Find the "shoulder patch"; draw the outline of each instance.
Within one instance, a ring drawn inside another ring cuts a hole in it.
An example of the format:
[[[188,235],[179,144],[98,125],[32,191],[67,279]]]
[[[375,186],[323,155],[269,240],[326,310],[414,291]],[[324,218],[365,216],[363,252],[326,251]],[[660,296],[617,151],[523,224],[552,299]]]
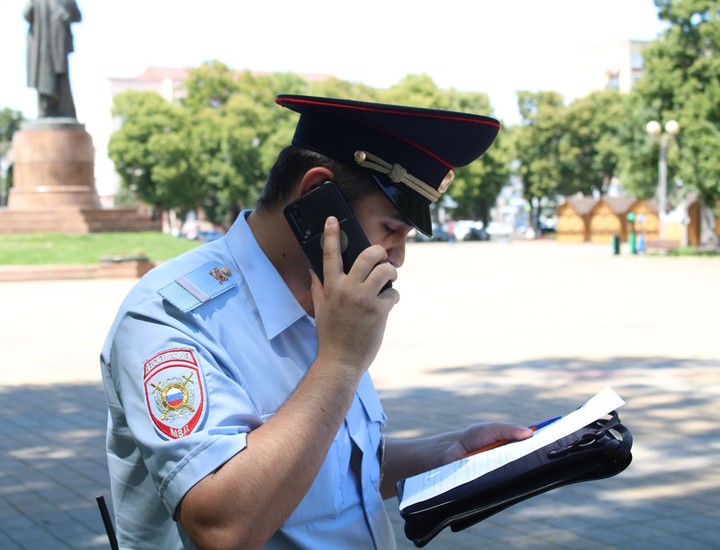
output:
[[[144,363],[144,386],[148,411],[157,429],[165,435],[173,439],[177,439],[189,435],[198,425],[204,413],[206,402],[206,391],[202,374],[198,363],[192,350],[186,349],[168,349],[157,354]]]
[[[185,313],[190,311],[213,298],[238,285],[229,268],[216,262],[210,262],[181,277],[159,290],[158,293],[166,300]]]

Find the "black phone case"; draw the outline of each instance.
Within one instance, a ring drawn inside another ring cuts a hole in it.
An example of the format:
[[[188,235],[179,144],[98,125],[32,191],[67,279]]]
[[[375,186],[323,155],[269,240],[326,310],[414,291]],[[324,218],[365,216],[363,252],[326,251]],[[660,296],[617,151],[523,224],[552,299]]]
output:
[[[360,225],[335,183],[331,181],[327,181],[285,207],[284,214],[312,267],[322,282],[323,278],[323,233],[326,220],[330,216],[336,217],[340,223],[343,267],[345,274],[349,271],[358,255],[365,249],[370,246],[369,242]]]

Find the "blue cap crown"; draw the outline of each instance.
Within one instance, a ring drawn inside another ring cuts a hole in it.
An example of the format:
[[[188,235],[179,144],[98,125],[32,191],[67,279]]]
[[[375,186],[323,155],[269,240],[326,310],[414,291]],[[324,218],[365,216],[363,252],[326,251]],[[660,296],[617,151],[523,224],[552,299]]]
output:
[[[489,117],[457,112],[327,98],[292,95],[279,95],[275,102],[301,114],[292,143],[318,152],[345,164],[358,166],[369,173],[392,202],[411,224],[426,235],[433,235],[429,205],[440,198],[452,181],[455,168],[465,166],[480,156],[490,147],[500,128],[499,121]]]

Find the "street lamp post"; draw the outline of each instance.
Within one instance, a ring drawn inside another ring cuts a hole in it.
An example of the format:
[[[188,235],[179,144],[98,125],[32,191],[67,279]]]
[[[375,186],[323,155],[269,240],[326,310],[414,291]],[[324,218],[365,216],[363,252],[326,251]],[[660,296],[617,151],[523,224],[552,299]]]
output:
[[[664,235],[663,228],[667,211],[667,151],[669,143],[679,133],[680,127],[678,122],[674,120],[669,120],[665,125],[665,133],[659,122],[653,120],[647,123],[646,130],[659,144],[658,181],[658,210],[659,232],[659,239],[663,240]]]

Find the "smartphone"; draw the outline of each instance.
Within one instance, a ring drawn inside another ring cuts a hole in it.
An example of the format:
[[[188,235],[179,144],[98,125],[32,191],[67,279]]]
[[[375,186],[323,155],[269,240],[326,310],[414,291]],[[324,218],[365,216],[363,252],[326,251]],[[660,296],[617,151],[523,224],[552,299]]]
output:
[[[359,223],[336,184],[331,181],[327,181],[284,207],[284,214],[293,232],[316,274],[323,281],[323,242],[325,222],[330,215],[338,219],[340,228],[341,248],[344,272],[348,273],[359,253],[371,246]],[[389,281],[383,290],[392,286]]]

